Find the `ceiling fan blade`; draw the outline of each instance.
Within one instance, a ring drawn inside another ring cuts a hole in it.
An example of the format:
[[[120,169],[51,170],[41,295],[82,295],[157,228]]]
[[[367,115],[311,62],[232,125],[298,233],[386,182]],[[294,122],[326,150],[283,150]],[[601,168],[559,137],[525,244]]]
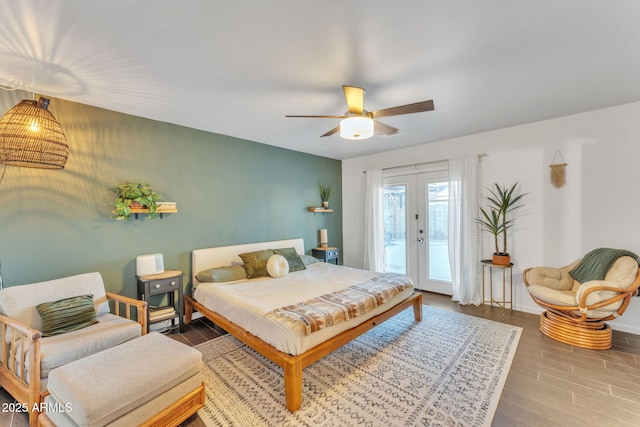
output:
[[[424,101],[405,105],[388,108],[371,112],[373,119],[378,118],[398,115],[414,113],[434,110],[434,105],[433,100],[427,100],[429,101]]]
[[[330,136],[334,134],[340,130],[340,126],[338,126],[334,128],[322,135],[320,136],[323,137]]]
[[[348,116],[341,115],[343,116],[331,115],[285,115],[285,117],[290,118],[345,118]]]
[[[364,88],[343,85],[343,89],[346,101],[348,107],[348,111],[353,114],[362,115],[364,110]]]
[[[391,135],[397,134],[400,130],[396,128],[374,120],[374,132],[378,134]]]

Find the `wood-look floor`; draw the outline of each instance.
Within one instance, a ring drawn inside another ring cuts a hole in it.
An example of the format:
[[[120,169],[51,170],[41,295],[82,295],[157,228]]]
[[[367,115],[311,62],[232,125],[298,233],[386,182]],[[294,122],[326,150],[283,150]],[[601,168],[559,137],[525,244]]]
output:
[[[560,343],[546,337],[539,330],[539,316],[516,311],[503,313],[501,308],[482,306],[461,306],[440,295],[426,294],[424,300],[426,304],[437,307],[522,327],[523,329],[519,343],[493,422],[495,426],[640,426],[640,335],[613,331],[613,348],[606,351],[587,350]]]
[[[640,426],[640,336],[616,331],[613,332],[614,347],[607,351],[586,350],[559,343],[545,337],[539,331],[539,316],[521,312],[504,312],[501,308],[484,306],[461,306],[451,301],[449,297],[425,292],[424,304],[518,326],[524,329],[494,419],[493,426]],[[185,333],[169,333],[172,338],[193,346],[219,336],[224,333],[205,319],[198,319],[185,327]],[[201,427],[205,424],[195,414],[182,425],[191,427]],[[14,413],[13,426],[27,426],[26,417]],[[9,426],[10,414],[0,412],[0,425]],[[12,399],[0,389],[0,405]]]

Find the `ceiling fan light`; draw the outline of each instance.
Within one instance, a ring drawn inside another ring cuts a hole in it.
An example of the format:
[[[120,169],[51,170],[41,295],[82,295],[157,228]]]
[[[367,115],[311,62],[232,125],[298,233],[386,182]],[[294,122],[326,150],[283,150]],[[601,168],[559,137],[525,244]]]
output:
[[[359,117],[350,117],[341,121],[340,126],[340,136],[345,139],[353,140],[357,140],[369,138],[374,134],[374,121],[370,118],[357,116]]]

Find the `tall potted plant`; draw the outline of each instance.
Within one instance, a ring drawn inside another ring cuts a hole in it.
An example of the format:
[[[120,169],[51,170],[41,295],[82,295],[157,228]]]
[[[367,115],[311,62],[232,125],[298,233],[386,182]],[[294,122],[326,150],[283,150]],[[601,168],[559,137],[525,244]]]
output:
[[[319,190],[320,196],[322,200],[322,206],[326,209],[328,208],[329,204],[329,200],[332,195],[335,191],[334,187],[330,184],[320,183],[319,186]]]
[[[494,239],[495,251],[493,255],[493,263],[500,265],[510,265],[510,255],[508,251],[508,231],[514,224],[514,219],[510,218],[510,214],[515,210],[523,206],[522,199],[527,193],[515,194],[518,183],[517,182],[508,188],[494,183],[494,189],[488,189],[490,194],[487,198],[488,204],[486,208],[480,207],[482,218],[475,218],[483,230],[488,232],[493,235]],[[502,237],[502,250],[500,247],[500,237]]]

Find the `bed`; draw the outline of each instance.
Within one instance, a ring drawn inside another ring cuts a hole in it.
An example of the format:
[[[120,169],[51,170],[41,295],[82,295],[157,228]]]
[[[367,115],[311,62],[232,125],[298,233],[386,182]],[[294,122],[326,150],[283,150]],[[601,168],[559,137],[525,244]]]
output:
[[[198,311],[232,335],[270,360],[283,368],[286,406],[289,411],[294,412],[300,408],[302,401],[302,373],[304,368],[405,309],[413,307],[415,320],[420,322],[422,314],[422,295],[413,291],[413,284],[402,282],[408,277],[400,275],[381,275],[371,272],[314,261],[308,256],[304,256],[304,243],[302,239],[285,240],[193,250],[192,255],[192,282],[194,286],[193,296],[185,296],[185,322],[190,323],[194,311]],[[233,266],[237,269],[243,263],[238,254],[282,248],[293,248],[305,261],[305,266],[302,270],[289,273],[280,278],[264,277],[226,281],[221,283],[198,280],[198,273],[216,268]],[[376,297],[379,304],[353,317],[346,316],[342,321],[333,321],[317,326],[317,330],[311,328],[306,316],[294,312],[302,306],[307,308],[310,301],[317,301],[320,295],[348,295],[354,288],[359,292],[364,284],[371,284],[375,287],[381,281],[396,288],[394,292],[384,291],[385,298]]]

